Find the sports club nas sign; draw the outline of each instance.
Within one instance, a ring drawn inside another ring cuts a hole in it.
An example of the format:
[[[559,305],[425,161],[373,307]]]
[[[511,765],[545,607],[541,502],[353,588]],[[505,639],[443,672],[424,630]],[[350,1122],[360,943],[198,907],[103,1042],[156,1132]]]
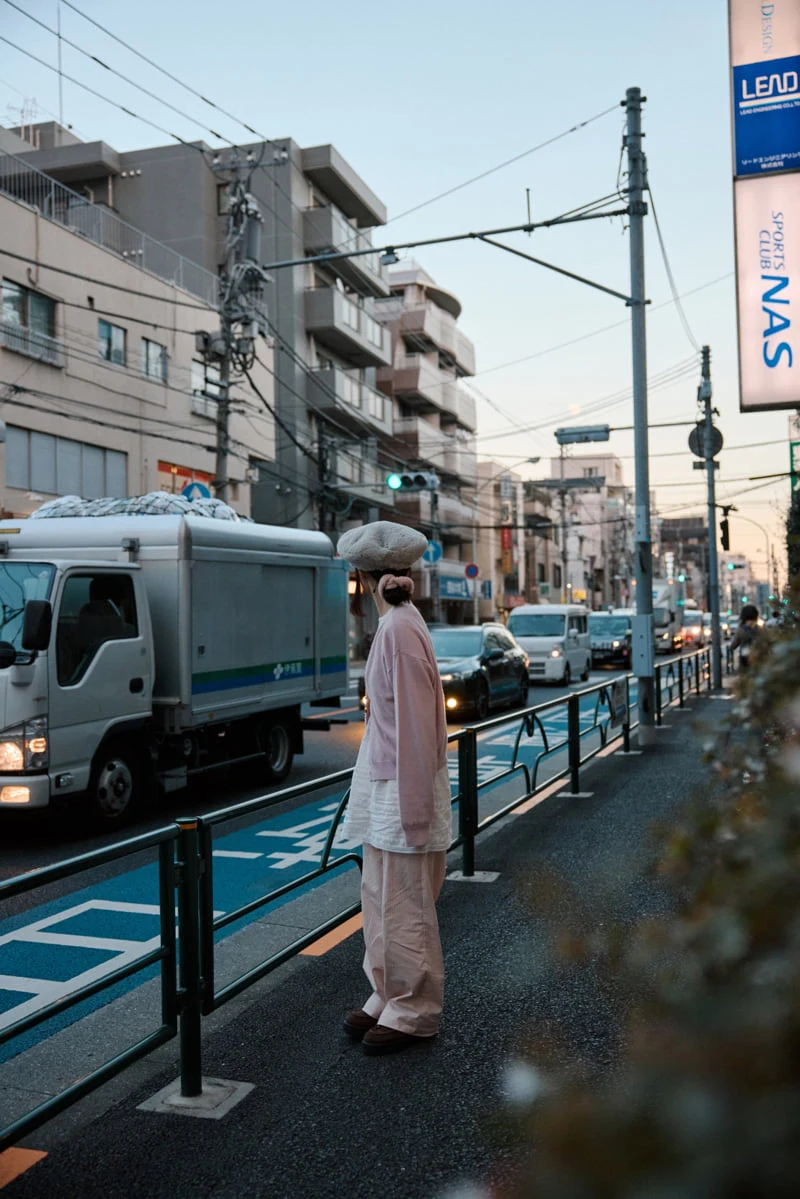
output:
[[[800,30],[800,0],[729,0],[735,177],[734,184],[740,384],[740,405],[743,412],[800,406],[798,321],[800,266]]]

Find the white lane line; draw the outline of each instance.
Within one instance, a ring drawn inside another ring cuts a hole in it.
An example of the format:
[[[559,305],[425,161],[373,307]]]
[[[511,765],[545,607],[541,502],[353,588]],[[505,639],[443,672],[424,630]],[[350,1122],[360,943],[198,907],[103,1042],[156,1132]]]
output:
[[[249,860],[261,858],[265,855],[261,852],[234,851],[230,850],[212,850],[212,856],[217,858],[240,859]]]
[[[14,939],[16,942],[31,943],[71,948],[85,948],[102,950],[114,952],[125,952],[135,948],[140,948],[144,943],[138,940],[109,938],[97,936],[62,933],[54,933],[28,928],[24,928],[17,931]]]

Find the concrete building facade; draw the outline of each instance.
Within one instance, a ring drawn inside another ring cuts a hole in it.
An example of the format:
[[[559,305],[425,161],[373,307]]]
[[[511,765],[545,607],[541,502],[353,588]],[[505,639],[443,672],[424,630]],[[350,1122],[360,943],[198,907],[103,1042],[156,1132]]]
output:
[[[392,403],[393,435],[379,440],[379,456],[385,471],[396,470],[398,463],[407,468],[434,472],[440,483],[434,490],[395,494],[395,515],[421,529],[442,546],[441,560],[422,571],[417,597],[425,614],[432,619],[436,609],[435,593],[438,586],[440,618],[450,623],[469,623],[473,614],[473,586],[463,572],[476,553],[475,528],[481,514],[476,510],[477,460],[475,444],[476,416],[474,399],[459,382],[475,373],[475,347],[458,326],[462,306],[455,296],[440,285],[419,265],[411,264],[389,272],[390,297],[375,301],[375,315],[391,335],[391,362],[377,371],[377,385]]]
[[[322,528],[333,535],[352,512],[366,516],[377,505],[391,510],[392,502],[377,466],[377,438],[392,432],[391,403],[375,386],[375,370],[390,363],[390,337],[373,316],[372,299],[390,294],[380,257],[369,253],[352,259],[271,269],[265,295],[269,334],[274,343],[274,360],[262,367],[272,374],[277,446],[273,460],[263,459],[252,493],[252,514],[263,522]],[[236,168],[249,176],[249,189],[262,214],[261,255],[264,265],[292,261],[336,249],[369,249],[371,229],[386,222],[385,206],[332,145],[303,148],[289,138],[214,153],[204,142],[152,147],[121,154],[101,142],[87,143],[56,137],[47,125],[36,129],[38,148],[29,145],[26,159],[53,178],[65,181],[209,275],[216,277],[225,260],[227,186]]]
[[[195,330],[216,330],[216,277],[120,220],[105,206],[36,169],[25,143],[4,130],[0,152],[0,272],[2,276],[2,312],[0,316],[0,383],[6,435],[0,466],[0,505],[5,513],[23,516],[54,495],[125,496],[161,489],[177,493],[190,484],[211,485],[215,463],[215,385],[195,353]],[[230,503],[242,514],[249,515],[257,462],[274,460],[275,444],[273,419],[245,382],[236,384],[230,430],[232,445]],[[264,340],[253,379],[268,401],[272,396],[272,350]],[[74,140],[59,149],[85,162],[88,148]],[[105,150],[93,148],[97,171]]]

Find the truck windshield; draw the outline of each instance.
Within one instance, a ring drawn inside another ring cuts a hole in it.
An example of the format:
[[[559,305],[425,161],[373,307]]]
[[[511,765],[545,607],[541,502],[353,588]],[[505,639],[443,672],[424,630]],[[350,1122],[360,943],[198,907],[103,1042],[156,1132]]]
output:
[[[653,612],[653,622],[655,627],[665,627],[669,625],[670,621],[670,612],[668,608],[664,607],[654,607]]]
[[[628,617],[624,617],[609,615],[591,615],[589,619],[589,631],[592,636],[624,638],[630,630],[630,622]]]
[[[563,636],[565,631],[565,616],[561,614],[535,614],[512,614],[509,620],[509,629],[515,637],[554,637]]]
[[[0,640],[10,642],[18,652],[22,650],[21,640],[24,608],[28,600],[49,598],[55,572],[54,565],[43,563],[4,561],[0,564]]]
[[[471,629],[452,629],[440,630],[430,629],[436,658],[441,659],[476,656],[481,652],[481,630]]]

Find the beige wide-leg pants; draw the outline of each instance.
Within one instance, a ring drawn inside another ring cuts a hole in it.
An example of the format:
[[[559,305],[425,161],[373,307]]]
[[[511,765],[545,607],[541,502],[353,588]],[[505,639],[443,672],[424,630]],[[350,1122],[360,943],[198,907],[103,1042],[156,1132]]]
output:
[[[364,1006],[364,1011],[378,1019],[381,1025],[418,1036],[434,1036],[438,1030],[443,1001],[444,970],[435,904],[446,873],[446,852],[400,853],[380,850],[364,842],[361,894],[365,947],[364,970],[374,991]]]

